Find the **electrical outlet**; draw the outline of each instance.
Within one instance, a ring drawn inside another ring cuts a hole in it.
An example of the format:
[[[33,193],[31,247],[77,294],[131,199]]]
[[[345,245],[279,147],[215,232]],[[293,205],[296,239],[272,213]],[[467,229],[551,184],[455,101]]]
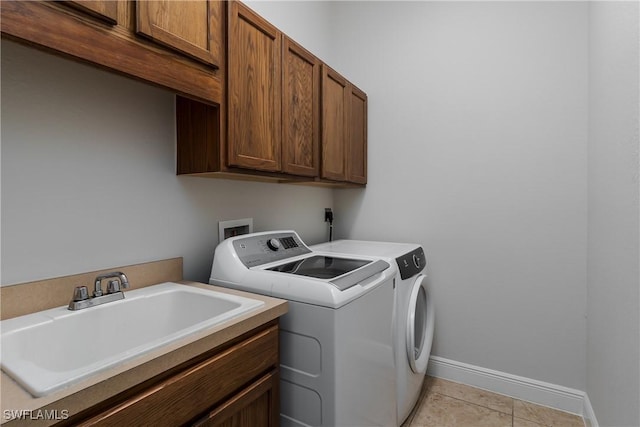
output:
[[[331,208],[325,208],[325,217],[324,221],[327,222],[333,222],[333,213]]]

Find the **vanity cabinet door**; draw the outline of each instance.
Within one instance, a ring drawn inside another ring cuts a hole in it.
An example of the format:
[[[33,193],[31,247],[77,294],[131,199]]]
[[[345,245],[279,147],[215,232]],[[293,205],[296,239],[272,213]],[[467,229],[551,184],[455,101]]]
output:
[[[278,378],[277,371],[273,371],[260,379],[195,423],[193,427],[221,427],[225,426],[242,427],[252,427],[256,426],[267,427],[275,427],[279,423]]]
[[[223,2],[216,0],[138,0],[136,4],[136,27],[137,33],[183,53],[195,59],[216,67],[220,67],[223,48],[222,41],[218,35],[223,24],[222,20]]]
[[[242,4],[234,1],[229,3],[228,71],[228,128],[227,133],[228,165],[255,170],[275,172],[281,171],[281,33],[277,28]]]

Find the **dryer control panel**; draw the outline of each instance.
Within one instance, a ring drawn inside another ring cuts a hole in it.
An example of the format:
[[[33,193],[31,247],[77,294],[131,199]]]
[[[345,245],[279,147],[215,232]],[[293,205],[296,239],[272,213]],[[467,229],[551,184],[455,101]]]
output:
[[[420,273],[426,267],[426,260],[423,248],[420,247],[395,259],[396,260],[402,280],[405,280]]]
[[[281,260],[305,254],[312,251],[305,245],[297,234],[293,232],[277,232],[275,233],[270,233],[251,235],[244,238],[236,238],[233,242],[233,247],[241,262],[248,268]]]

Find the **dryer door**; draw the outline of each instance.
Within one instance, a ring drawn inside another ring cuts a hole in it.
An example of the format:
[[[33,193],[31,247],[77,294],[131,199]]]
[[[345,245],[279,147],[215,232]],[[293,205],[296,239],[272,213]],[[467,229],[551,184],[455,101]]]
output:
[[[408,360],[412,370],[416,373],[425,374],[430,354],[433,337],[434,325],[434,306],[432,301],[428,294],[426,276],[421,274],[416,277],[413,285],[409,302],[406,333],[407,353]]]

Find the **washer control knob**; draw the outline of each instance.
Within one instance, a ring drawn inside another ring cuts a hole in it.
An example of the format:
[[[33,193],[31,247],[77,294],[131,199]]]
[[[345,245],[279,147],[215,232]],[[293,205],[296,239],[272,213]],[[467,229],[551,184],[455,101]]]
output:
[[[276,251],[280,249],[281,245],[279,240],[275,238],[274,238],[267,240],[267,245],[271,250]]]
[[[413,257],[413,262],[417,269],[421,268],[420,262],[420,258],[418,256],[414,254]]]

